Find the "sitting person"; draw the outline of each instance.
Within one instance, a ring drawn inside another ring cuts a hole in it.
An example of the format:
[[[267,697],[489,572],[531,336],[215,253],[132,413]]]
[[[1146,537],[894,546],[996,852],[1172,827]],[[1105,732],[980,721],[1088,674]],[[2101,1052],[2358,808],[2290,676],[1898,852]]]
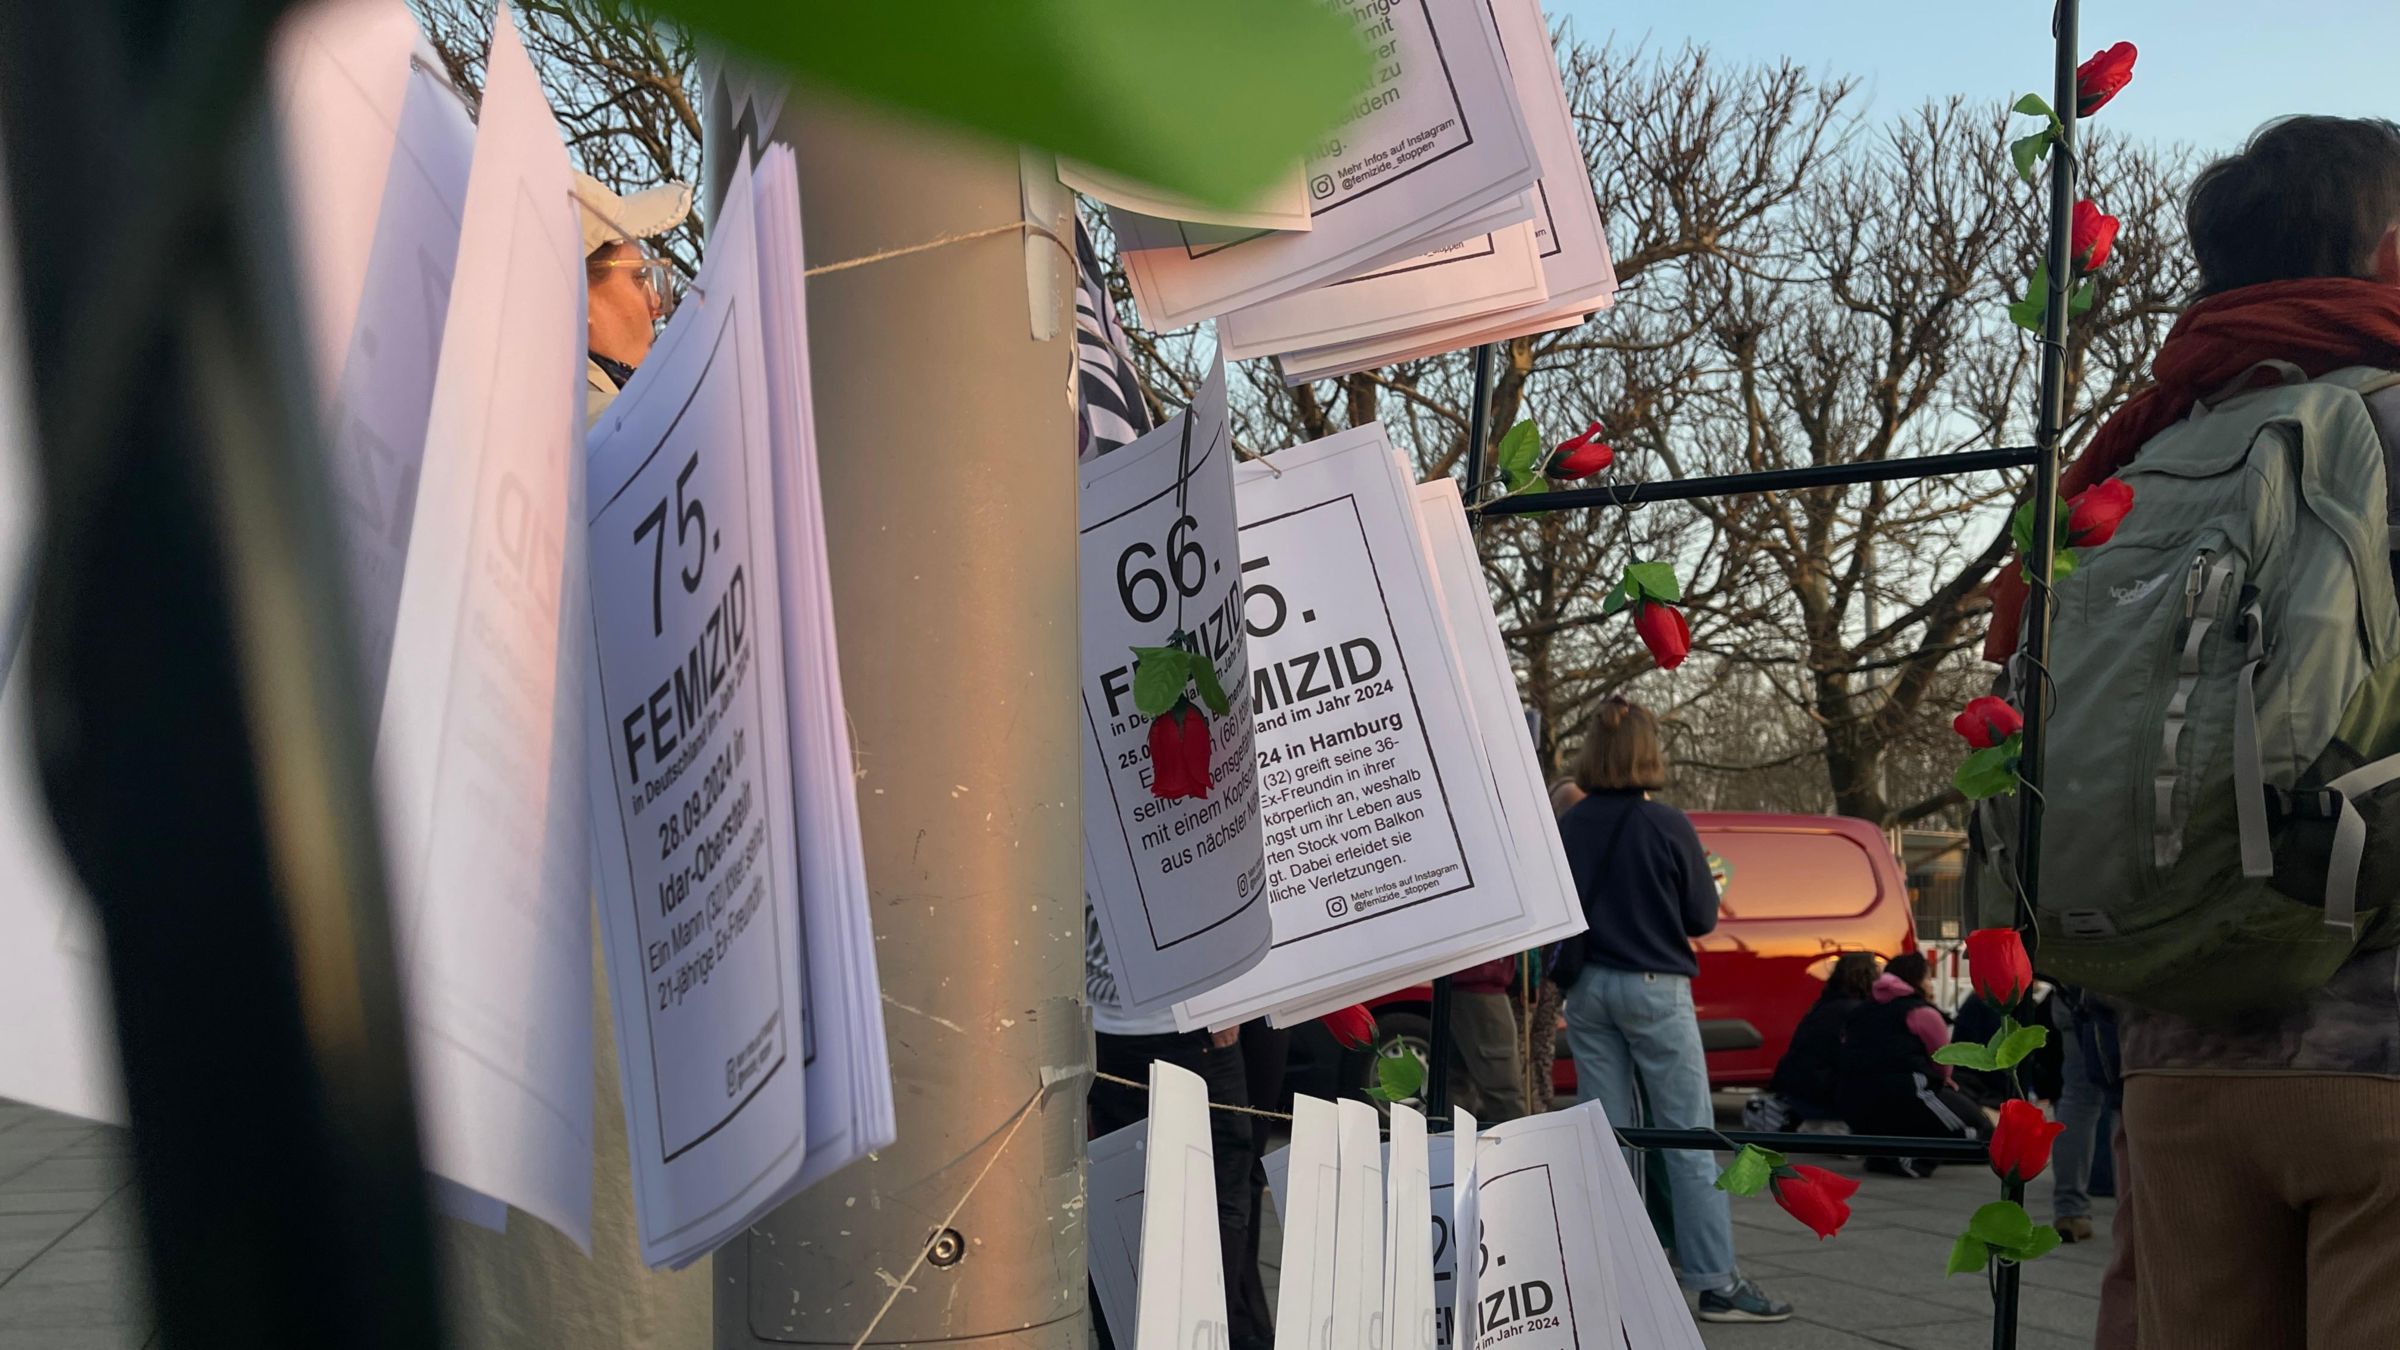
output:
[[[1755,1099],[1745,1110],[1745,1124],[1758,1129],[1781,1130],[1820,1121],[1839,1121],[1841,1113],[1836,1105],[1840,1055],[1845,1025],[1852,1013],[1869,1002],[1881,965],[1873,953],[1849,952],[1838,957],[1817,1000],[1796,1028],[1786,1051],[1776,1065],[1769,1094]]]
[[[1963,1068],[1954,1069],[1954,1081],[1961,1092],[1981,1106],[1995,1111],[2005,1101],[2021,1096],[2037,1103],[2059,1103],[2063,1089],[2064,1038],[2053,988],[2038,980],[2022,1001],[2007,1013],[2020,1026],[2038,1026],[2049,1030],[2048,1041],[2018,1064],[2014,1077],[2007,1071],[1985,1071]],[[1959,1010],[1951,1033],[1961,1042],[1987,1043],[2003,1028],[2003,1014],[1981,998],[1970,998]]]
[[[1933,1061],[1932,1054],[1950,1041],[1948,1021],[1928,998],[1929,965],[1921,954],[1908,953],[1891,960],[1873,985],[1870,1000],[1853,1011],[1845,1023],[1835,1101],[1853,1132],[1870,1135],[1975,1138],[1987,1137],[1991,1118],[1953,1086],[1949,1068]],[[1924,1159],[1870,1159],[1869,1170],[1918,1177],[1931,1176],[1932,1164]]]

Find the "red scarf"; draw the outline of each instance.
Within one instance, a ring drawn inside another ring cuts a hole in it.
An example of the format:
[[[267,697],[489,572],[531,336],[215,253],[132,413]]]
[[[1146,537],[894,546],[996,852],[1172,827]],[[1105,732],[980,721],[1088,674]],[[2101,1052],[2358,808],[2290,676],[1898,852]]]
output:
[[[2154,383],[2114,413],[2060,480],[2060,496],[2067,499],[2124,468],[2143,445],[2186,416],[2199,399],[2226,387],[2260,362],[2275,360],[2295,364],[2313,378],[2354,365],[2400,370],[2400,288],[2362,279],[2317,278],[2268,283],[2226,292],[2194,305],[2174,324],[2153,365]],[[2027,586],[2013,559],[1992,586],[1993,611],[1985,648],[1985,659],[2000,663],[2015,651]]]

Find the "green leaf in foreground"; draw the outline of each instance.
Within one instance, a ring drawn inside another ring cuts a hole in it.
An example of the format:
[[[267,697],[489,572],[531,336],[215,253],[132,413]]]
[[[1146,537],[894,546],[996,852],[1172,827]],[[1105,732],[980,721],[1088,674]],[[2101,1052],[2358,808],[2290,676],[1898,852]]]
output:
[[[1989,1203],[1979,1208],[1971,1219],[1966,1233],[1989,1247],[2001,1250],[2005,1254],[2025,1249],[2035,1240],[2035,1226],[2028,1214],[2020,1204],[2006,1200]]]
[[[1192,677],[1202,701],[1213,715],[1222,716],[1230,711],[1230,703],[1211,660],[1204,655],[1194,654],[1188,662]]]
[[[1537,423],[1530,418],[1515,423],[1503,436],[1497,447],[1495,461],[1501,472],[1512,481],[1535,472],[1543,459],[1544,452]]]
[[[1181,647],[1135,648],[1136,662],[1133,689],[1135,706],[1142,715],[1153,717],[1162,715],[1172,708],[1191,679],[1192,656]]]
[[[2012,111],[2020,114],[2040,116],[2055,119],[2055,113],[2047,101],[2037,94],[2027,92],[2012,107]]]
[[[1646,561],[1630,564],[1625,572],[1626,585],[1649,599],[1671,604],[1681,602],[1680,585],[1671,564],[1659,561]]]
[[[2046,129],[2014,141],[2011,145],[2011,154],[2015,169],[2021,180],[2029,183],[2034,180],[2035,164],[2052,142],[2052,133]]]
[[[1954,785],[1967,800],[1979,800],[2013,791],[2017,782],[2018,739],[2012,737],[2008,743],[1972,752],[1954,773]]]
[[[2038,1027],[2021,1027],[1997,1037],[1990,1048],[1993,1061],[1993,1068],[2003,1070],[2012,1068],[2047,1043],[2048,1034],[2046,1028]]]
[[[1784,1155],[1754,1145],[1744,1145],[1732,1161],[1720,1173],[1714,1183],[1716,1188],[1738,1196],[1755,1195],[1767,1188],[1776,1168],[1785,1164]]]
[[[1969,1042],[1952,1042],[1935,1050],[1931,1056],[1937,1063],[1984,1072],[1994,1071],[1997,1067],[1991,1049],[1984,1044]]]
[[[806,84],[1010,142],[1029,142],[1221,207],[1249,203],[1350,115],[1372,75],[1369,53],[1346,7],[1281,0],[1213,0],[1200,4],[1128,3],[1124,0],[921,0],[914,4],[834,3],[829,0],[653,0],[656,11]]]
[[[1948,1259],[1946,1274],[1952,1276],[1985,1270],[1989,1259],[1989,1248],[1970,1233],[1962,1233],[1955,1242]]]
[[[1369,1090],[1368,1096],[1387,1103],[1408,1101],[1418,1096],[1423,1088],[1425,1073],[1424,1063],[1416,1054],[1405,1050],[1401,1053],[1382,1055],[1378,1061],[1378,1083]]]

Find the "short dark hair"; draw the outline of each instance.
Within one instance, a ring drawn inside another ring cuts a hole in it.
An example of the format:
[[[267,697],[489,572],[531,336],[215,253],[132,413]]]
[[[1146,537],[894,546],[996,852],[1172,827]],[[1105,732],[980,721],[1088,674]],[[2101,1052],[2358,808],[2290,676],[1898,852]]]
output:
[[[1925,987],[1930,968],[1927,959],[1920,953],[1910,952],[1892,958],[1883,968],[1883,974],[1898,977],[1915,989],[1922,991]]]
[[[2201,298],[2260,283],[2312,277],[2370,277],[2376,244],[2400,221],[2400,125],[2385,119],[2295,115],[2262,126],[2240,152],[2209,164],[2194,181],[2186,206],[2187,229],[2202,277]]]

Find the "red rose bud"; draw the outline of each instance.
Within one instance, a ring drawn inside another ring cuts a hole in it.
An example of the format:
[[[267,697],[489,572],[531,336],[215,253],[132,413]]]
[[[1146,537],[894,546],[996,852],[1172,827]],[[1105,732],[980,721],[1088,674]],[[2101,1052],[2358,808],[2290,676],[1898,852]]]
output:
[[[2093,202],[2087,199],[2077,202],[2072,214],[2071,253],[2079,272],[2096,272],[2107,262],[2120,226],[2118,218],[2103,214]]]
[[[2110,541],[2133,505],[2133,489],[2121,479],[2110,478],[2078,494],[2067,502],[2070,546],[2081,548],[2097,547]]]
[[[1994,1006],[2003,1010],[2014,1008],[2032,986],[2033,976],[2029,958],[2019,933],[2015,929],[1995,928],[1970,931],[1966,940],[1970,978],[1975,992]]]
[[[1375,1043],[1376,1026],[1373,1016],[1363,1005],[1354,1005],[1320,1017],[1319,1021],[1340,1045],[1347,1049],[1358,1050],[1371,1047]]]
[[[1859,1189],[1859,1181],[1810,1165],[1801,1165],[1777,1170],[1770,1180],[1770,1188],[1776,1203],[1822,1239],[1836,1235],[1852,1213],[1847,1199]]]
[[[1613,461],[1613,449],[1597,440],[1603,425],[1595,420],[1582,434],[1561,442],[1552,455],[1545,470],[1546,476],[1557,479],[1582,479],[1606,469]]]
[[[1998,746],[2023,729],[2022,715],[2003,699],[1993,696],[1983,696],[1970,701],[1953,722],[1953,729],[1975,749],[1980,750]]]
[[[1645,600],[1638,606],[1635,616],[1635,628],[1661,670],[1672,671],[1683,662],[1690,650],[1690,634],[1688,624],[1679,609],[1671,605]]]
[[[2048,1166],[2055,1140],[2065,1127],[2062,1123],[2048,1121],[2039,1107],[2023,1100],[2011,1100],[2002,1104],[1989,1147],[1990,1164],[1994,1172],[2006,1181],[2026,1182],[2039,1175]]]
[[[2089,117],[2106,104],[2129,83],[2133,75],[2137,54],[2136,46],[2129,42],[2121,42],[2096,54],[2079,67],[2076,75],[2078,117]]]
[[[1206,798],[1211,786],[1209,721],[1199,708],[1186,700],[1150,722],[1149,739],[1153,796],[1160,798]]]

